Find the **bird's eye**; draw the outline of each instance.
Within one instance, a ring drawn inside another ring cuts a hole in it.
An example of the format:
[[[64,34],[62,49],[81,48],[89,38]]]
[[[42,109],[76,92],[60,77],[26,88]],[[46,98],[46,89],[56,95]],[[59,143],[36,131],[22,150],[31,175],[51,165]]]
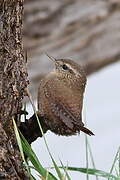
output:
[[[67,65],[63,64],[62,67],[64,70],[68,70],[69,69]]]

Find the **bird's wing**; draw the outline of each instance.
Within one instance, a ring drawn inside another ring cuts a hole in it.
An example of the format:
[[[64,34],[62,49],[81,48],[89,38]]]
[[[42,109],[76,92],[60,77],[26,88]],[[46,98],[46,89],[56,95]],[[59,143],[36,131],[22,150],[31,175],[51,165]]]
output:
[[[85,128],[83,123],[82,122],[79,115],[79,119],[76,117],[75,117],[73,113],[74,113],[74,107],[73,105],[72,112],[69,110],[71,110],[70,101],[68,104],[67,101],[66,97],[65,100],[63,97],[61,98],[62,95],[60,91],[56,93],[56,91],[55,93],[53,88],[51,91],[51,89],[48,85],[47,83],[47,87],[44,87],[45,93],[43,94],[45,94],[50,105],[51,111],[55,113],[54,114],[60,118],[60,119],[68,128],[73,129],[74,127],[74,125],[78,125],[79,129],[80,130],[84,132],[89,135],[93,135],[93,134],[89,129]],[[72,99],[71,103],[75,104],[74,99],[72,96],[73,99]],[[56,96],[57,93],[57,98]],[[65,101],[65,104],[64,102]]]
[[[59,103],[54,101],[53,99],[51,103],[51,99],[49,98],[48,97],[48,101],[50,104],[51,109],[56,115],[57,116],[58,116],[63,123],[69,128],[72,129],[74,128],[74,124],[75,124],[77,125],[78,121],[66,108],[67,107],[63,107],[65,106],[61,104],[61,102],[59,102]],[[85,125],[81,122],[78,124],[79,128],[79,130],[80,130],[89,135],[94,135],[90,130],[83,126]]]

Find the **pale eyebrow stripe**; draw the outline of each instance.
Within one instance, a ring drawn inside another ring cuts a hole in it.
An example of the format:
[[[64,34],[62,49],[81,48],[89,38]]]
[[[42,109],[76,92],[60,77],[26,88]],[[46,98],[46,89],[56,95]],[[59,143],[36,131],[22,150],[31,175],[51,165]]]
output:
[[[78,75],[82,77],[81,73],[76,70],[73,68],[72,67],[70,64],[64,63],[76,74],[80,74]]]
[[[78,74],[78,70],[77,72],[74,68],[73,69],[71,65],[66,63],[66,64],[73,72]]]

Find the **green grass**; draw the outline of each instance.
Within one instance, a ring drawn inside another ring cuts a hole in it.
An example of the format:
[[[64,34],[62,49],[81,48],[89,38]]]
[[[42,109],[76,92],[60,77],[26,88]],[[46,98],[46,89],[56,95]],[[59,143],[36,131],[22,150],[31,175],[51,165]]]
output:
[[[102,170],[97,169],[95,165],[95,163],[92,152],[91,148],[87,135],[85,135],[85,139],[86,155],[86,167],[80,168],[82,167],[78,167],[64,166],[64,165],[60,159],[60,162],[61,166],[58,166],[53,157],[48,146],[47,140],[46,139],[43,133],[41,125],[37,116],[36,110],[34,105],[31,99],[31,97],[29,97],[35,114],[36,114],[37,119],[40,130],[43,136],[44,141],[45,145],[50,157],[53,164],[53,166],[48,169],[52,169],[55,169],[57,177],[53,174],[54,173],[49,172],[47,168],[43,167],[36,155],[27,141],[23,136],[18,130],[15,122],[13,118],[14,132],[15,130],[15,132],[18,145],[23,161],[23,167],[24,165],[26,169],[31,180],[35,180],[35,178],[32,174],[31,171],[33,168],[36,172],[38,176],[38,179],[53,180],[72,180],[69,174],[69,171],[72,171],[86,174],[86,180],[89,180],[89,175],[95,176],[96,178],[96,180],[99,180],[99,177],[101,177],[108,180],[120,180],[120,146],[118,149],[112,164],[109,172],[106,172]],[[93,168],[89,168],[89,161],[91,161],[92,167]],[[26,161],[25,156],[27,156],[28,157]],[[32,166],[28,165],[30,164],[31,161]],[[114,171],[114,175],[113,173]]]

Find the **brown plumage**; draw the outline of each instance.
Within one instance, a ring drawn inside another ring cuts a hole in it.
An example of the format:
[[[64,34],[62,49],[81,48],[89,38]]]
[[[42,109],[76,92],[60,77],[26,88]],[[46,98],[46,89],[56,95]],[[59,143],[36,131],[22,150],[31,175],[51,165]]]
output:
[[[82,67],[73,61],[72,60],[60,59],[55,59],[52,57],[49,58],[53,61],[54,61],[55,65],[55,69],[51,72],[44,76],[40,83],[38,93],[38,111],[40,115],[44,117],[45,124],[46,124],[51,131],[59,135],[66,135],[66,136],[75,134],[80,132],[81,131],[89,135],[94,135],[89,129],[85,128],[83,123],[82,120],[82,116],[83,96],[84,92],[86,83],[86,76],[84,71]]]

